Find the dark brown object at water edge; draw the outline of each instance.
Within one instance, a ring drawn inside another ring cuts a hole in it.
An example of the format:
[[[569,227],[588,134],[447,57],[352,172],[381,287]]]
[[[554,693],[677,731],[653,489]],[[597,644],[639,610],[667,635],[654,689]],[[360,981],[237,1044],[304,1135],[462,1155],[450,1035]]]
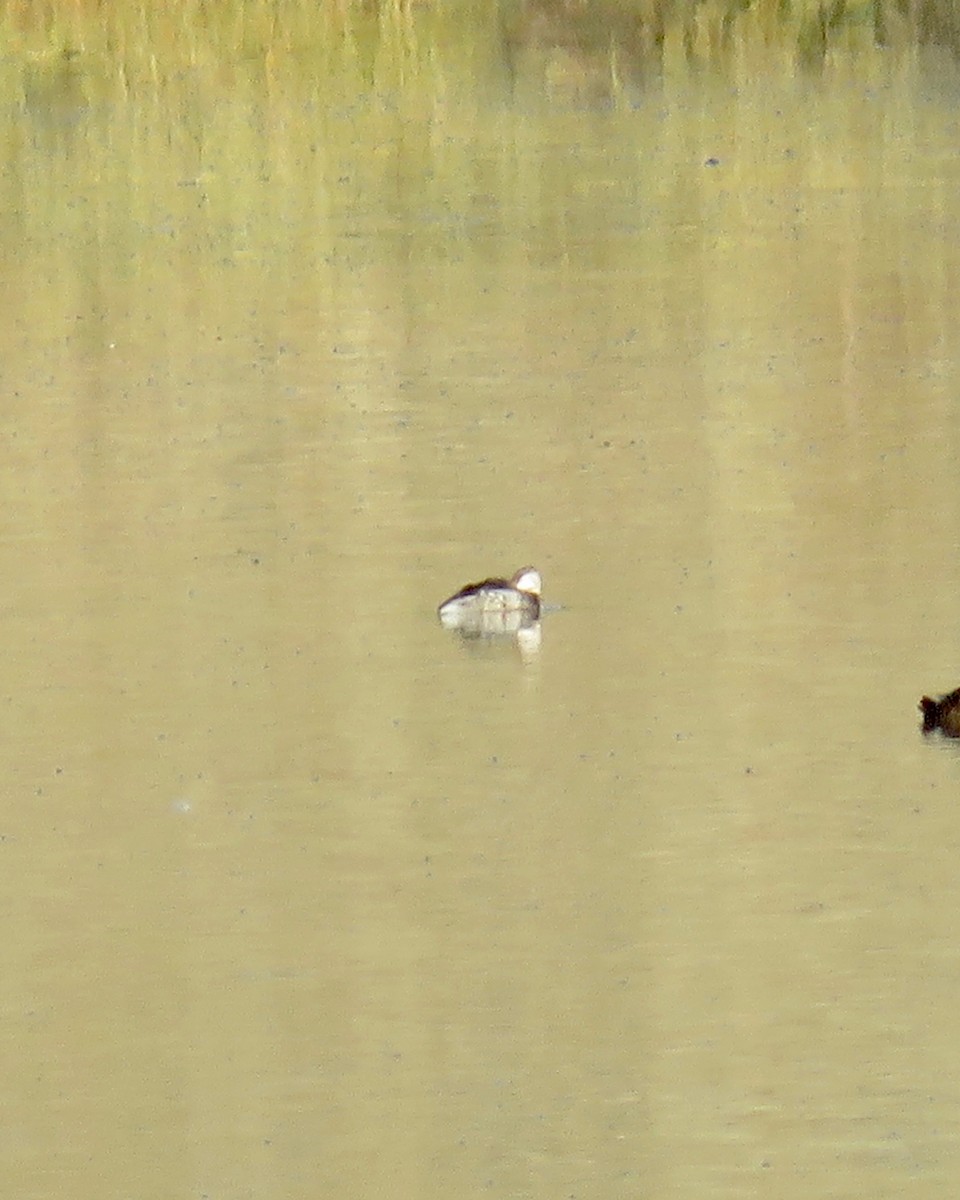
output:
[[[926,734],[938,729],[946,736],[960,739],[960,687],[936,701],[927,696],[922,697],[919,703],[919,707],[923,714],[923,722],[922,731]]]

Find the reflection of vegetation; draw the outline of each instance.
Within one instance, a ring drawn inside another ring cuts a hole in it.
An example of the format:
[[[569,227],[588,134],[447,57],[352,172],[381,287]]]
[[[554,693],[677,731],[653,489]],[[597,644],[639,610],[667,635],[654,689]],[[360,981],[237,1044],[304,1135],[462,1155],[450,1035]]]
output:
[[[107,5],[89,0],[0,0],[0,33],[9,61],[21,60],[32,72],[32,87],[75,77],[64,65],[77,56],[101,61],[121,80],[147,77],[158,82],[186,68],[203,65],[268,75],[291,61],[321,79],[329,70],[343,71],[345,59],[372,84],[387,59],[397,72],[394,82],[404,83],[403,61],[426,46],[449,58],[451,71],[476,62],[477,50],[500,63],[514,83],[523,78],[563,86],[589,79],[591,88],[612,92],[657,70],[669,48],[671,61],[716,62],[747,44],[794,53],[799,63],[817,64],[834,45],[938,43],[960,54],[960,11],[957,0],[498,0],[283,0],[222,0],[214,5],[197,0],[142,0],[138,3]]]

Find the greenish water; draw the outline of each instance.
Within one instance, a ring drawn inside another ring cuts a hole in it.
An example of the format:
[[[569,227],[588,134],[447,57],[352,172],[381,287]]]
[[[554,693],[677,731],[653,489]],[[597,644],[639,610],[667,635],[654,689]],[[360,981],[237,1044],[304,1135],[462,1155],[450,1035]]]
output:
[[[143,10],[144,39],[98,47],[93,32],[71,59],[8,59],[0,72],[3,453],[0,896],[6,913],[0,1043],[9,1118],[0,1181],[7,1196],[530,1197],[904,1196],[953,1198],[960,1154],[955,1094],[957,747],[918,735],[918,696],[956,687],[958,396],[957,71],[945,55],[831,54],[812,72],[789,47],[732,53],[713,70],[691,70],[684,43],[666,41],[656,70],[630,73],[617,54],[513,32],[450,9],[323,14],[324,39],[263,7],[222,9],[246,22],[218,35]],[[438,625],[435,605],[466,581],[530,562],[542,570],[548,612],[535,644],[459,639]]]

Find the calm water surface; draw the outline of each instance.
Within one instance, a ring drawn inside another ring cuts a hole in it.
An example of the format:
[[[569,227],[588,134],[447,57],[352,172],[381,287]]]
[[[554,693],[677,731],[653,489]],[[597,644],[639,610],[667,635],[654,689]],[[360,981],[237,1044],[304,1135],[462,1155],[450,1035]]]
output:
[[[228,87],[201,66],[162,87],[125,92],[82,74],[69,87],[8,89],[3,114],[2,480],[2,890],[6,921],[1,1001],[7,1128],[0,1178],[8,1196],[804,1197],[955,1197],[960,1168],[958,1077],[960,758],[951,744],[918,737],[916,699],[960,684],[957,542],[960,80],[942,61],[836,63],[820,77],[672,79],[608,103],[556,70],[542,89],[490,73],[458,86],[327,94],[294,77]],[[434,606],[464,581],[530,561],[540,566],[551,603],[537,654],[440,630]]]

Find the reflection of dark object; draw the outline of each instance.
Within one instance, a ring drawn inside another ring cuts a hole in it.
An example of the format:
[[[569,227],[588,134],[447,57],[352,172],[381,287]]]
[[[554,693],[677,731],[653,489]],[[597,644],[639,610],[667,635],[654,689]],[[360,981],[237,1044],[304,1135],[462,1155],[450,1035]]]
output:
[[[797,34],[797,48],[799,61],[809,67],[814,68],[822,66],[824,61],[831,36],[844,27],[847,19],[847,0],[823,0],[820,4],[812,9],[810,13],[800,18]]]
[[[936,701],[925,695],[920,701],[919,707],[923,714],[923,732],[928,733],[939,728],[944,735],[950,737],[960,737],[960,687]]]
[[[84,88],[84,76],[78,51],[68,50],[28,63],[23,72],[22,89],[24,111],[39,125],[52,129],[73,125],[86,110],[88,104]]]
[[[441,614],[441,622],[445,628],[454,632],[471,651],[481,652],[492,652],[515,644],[523,661],[530,662],[538,656],[542,642],[542,624],[540,619],[522,611],[513,611],[464,613],[454,617]]]
[[[643,68],[656,59],[664,37],[664,21],[671,3],[644,7],[623,4],[618,0],[512,0],[504,6],[501,19],[501,34],[505,61],[514,84],[523,76],[542,74],[550,68],[557,72],[565,71],[571,79],[578,73],[591,82],[593,90],[612,91],[618,81],[639,84]]]
[[[930,44],[944,47],[954,55],[960,57],[960,13],[952,0],[878,0],[872,8],[876,41],[883,46],[895,44],[899,30],[906,30],[911,40],[921,44]]]

